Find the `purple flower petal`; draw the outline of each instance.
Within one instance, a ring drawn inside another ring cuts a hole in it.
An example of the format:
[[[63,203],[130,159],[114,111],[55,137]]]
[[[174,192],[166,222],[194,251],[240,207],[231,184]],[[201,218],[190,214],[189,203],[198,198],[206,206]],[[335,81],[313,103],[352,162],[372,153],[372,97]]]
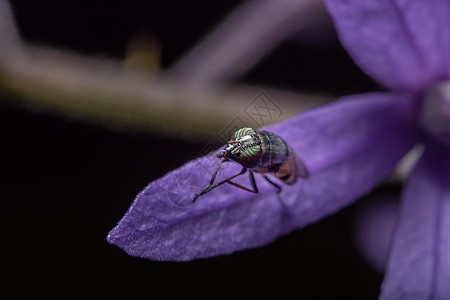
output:
[[[121,247],[129,254],[157,260],[173,260],[180,261],[226,254],[243,249],[261,246],[294,229],[304,226],[338,210],[366,192],[388,175],[396,163],[413,145],[407,120],[410,113],[410,102],[403,101],[393,95],[383,93],[354,96],[307,112],[282,123],[266,128],[284,138],[304,161],[310,172],[310,177],[291,186],[282,185],[281,198],[288,208],[284,208],[277,200],[275,189],[257,174],[256,180],[260,193],[255,195],[230,185],[224,185],[199,198],[195,204],[191,202],[194,193],[207,185],[219,161],[215,156],[208,156],[192,161],[149,184],[137,198],[117,227],[109,233],[108,241]],[[240,171],[240,166],[235,163],[227,163],[219,173],[218,178],[223,179]],[[242,176],[235,181],[250,187],[248,177]]]
[[[450,164],[449,149],[432,149],[428,147],[415,170],[409,179],[402,201],[397,229],[395,234],[393,246],[388,266],[388,270],[382,288],[381,299],[447,299],[450,295],[450,183]]]
[[[369,0],[359,1],[337,0],[324,0],[333,19],[342,43],[359,66],[368,74],[380,83],[391,89],[399,90],[414,91],[421,89],[435,79],[449,76],[450,28],[449,4],[448,0],[405,1],[395,0]]]

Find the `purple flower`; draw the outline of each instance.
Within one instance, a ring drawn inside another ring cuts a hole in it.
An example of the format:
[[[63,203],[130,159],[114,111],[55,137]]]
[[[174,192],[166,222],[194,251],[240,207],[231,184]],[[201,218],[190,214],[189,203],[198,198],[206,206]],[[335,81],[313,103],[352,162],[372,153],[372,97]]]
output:
[[[192,194],[207,185],[219,160],[213,155],[197,159],[149,184],[137,198],[117,227],[110,232],[108,241],[121,247],[129,254],[156,260],[184,261],[230,253],[242,249],[262,246],[291,231],[303,227],[339,210],[368,192],[389,175],[399,160],[418,142],[424,145],[424,153],[410,176],[403,193],[386,274],[381,293],[381,299],[415,298],[440,299],[450,296],[450,185],[450,27],[449,0],[364,0],[328,0],[326,4],[334,20],[340,39],[359,66],[390,91],[346,97],[326,106],[311,110],[280,124],[264,128],[279,135],[297,152],[309,169],[310,177],[292,186],[283,185],[281,196],[287,207],[280,206],[273,187],[260,177],[256,178],[260,193],[255,195],[229,185],[224,185],[199,198],[195,204],[191,206]],[[239,172],[240,166],[230,162],[218,175],[221,179]],[[248,187],[248,177],[241,176],[237,181]]]

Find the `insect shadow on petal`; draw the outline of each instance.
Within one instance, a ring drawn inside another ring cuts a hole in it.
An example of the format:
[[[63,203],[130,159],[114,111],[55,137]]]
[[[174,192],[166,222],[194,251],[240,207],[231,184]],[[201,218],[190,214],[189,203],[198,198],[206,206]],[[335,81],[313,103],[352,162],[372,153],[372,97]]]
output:
[[[236,131],[227,143],[224,149],[215,156],[222,159],[218,165],[207,187],[194,195],[193,202],[199,197],[206,194],[215,188],[227,183],[252,193],[258,193],[258,190],[253,173],[260,173],[270,184],[276,188],[279,201],[284,206],[279,196],[282,189],[279,185],[271,180],[267,175],[271,174],[286,184],[291,185],[295,184],[299,177],[306,178],[310,175],[305,165],[289,145],[279,136],[271,132],[244,127]],[[232,161],[239,163],[243,169],[238,173],[215,184],[214,182],[222,163]],[[252,189],[232,181],[235,178],[246,173],[248,171]]]

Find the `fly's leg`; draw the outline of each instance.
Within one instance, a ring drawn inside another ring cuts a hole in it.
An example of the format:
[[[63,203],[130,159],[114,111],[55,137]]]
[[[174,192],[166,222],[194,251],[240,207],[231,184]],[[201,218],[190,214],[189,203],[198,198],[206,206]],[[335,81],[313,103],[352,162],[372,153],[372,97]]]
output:
[[[252,193],[258,193],[258,188],[257,188],[253,174],[250,170],[249,174],[250,178],[251,185],[252,183],[253,190],[236,183],[232,181],[231,180],[237,177],[246,173],[247,172],[247,168],[243,167],[243,168],[240,173],[234,175],[224,180],[223,180],[216,184],[212,185],[212,181],[213,182],[218,169],[216,171],[214,175],[212,176],[214,177],[211,181],[211,184],[209,185],[204,189],[198,193],[194,194],[194,197],[193,202],[195,202],[198,197],[203,195],[207,193],[213,189],[223,184],[228,183],[232,185]]]
[[[246,191],[254,193],[258,193],[259,191],[255,181],[255,179],[252,171],[249,171],[249,176],[250,182],[252,186],[253,190],[231,181],[228,181],[228,183],[232,185],[242,189]]]
[[[264,174],[261,174],[269,183],[277,189],[277,198],[281,206],[285,207],[283,208],[288,208],[286,204],[282,199],[280,195],[282,189],[279,185],[275,183],[271,180]]]
[[[242,175],[243,173],[244,175],[247,170],[244,166],[240,173],[234,175],[226,179],[221,181],[218,183],[213,185],[211,184],[214,180],[218,170],[220,166],[223,161],[219,164],[219,165],[215,172],[211,181],[209,185],[201,191],[198,193],[194,194],[194,197],[193,202],[200,196],[201,196],[207,193],[213,189],[225,183],[227,183],[238,176]]]
[[[208,186],[209,186],[213,185],[214,181],[219,170],[222,164],[223,163],[229,160],[225,159],[223,159],[219,164],[214,173],[212,177]]]

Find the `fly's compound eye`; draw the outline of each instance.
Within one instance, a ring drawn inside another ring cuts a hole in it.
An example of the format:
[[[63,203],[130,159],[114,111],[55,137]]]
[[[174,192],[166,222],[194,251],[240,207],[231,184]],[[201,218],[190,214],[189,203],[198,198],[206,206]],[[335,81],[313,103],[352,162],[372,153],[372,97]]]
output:
[[[256,135],[256,133],[254,129],[247,127],[245,127],[240,129],[235,132],[234,137],[237,139],[242,137]]]

